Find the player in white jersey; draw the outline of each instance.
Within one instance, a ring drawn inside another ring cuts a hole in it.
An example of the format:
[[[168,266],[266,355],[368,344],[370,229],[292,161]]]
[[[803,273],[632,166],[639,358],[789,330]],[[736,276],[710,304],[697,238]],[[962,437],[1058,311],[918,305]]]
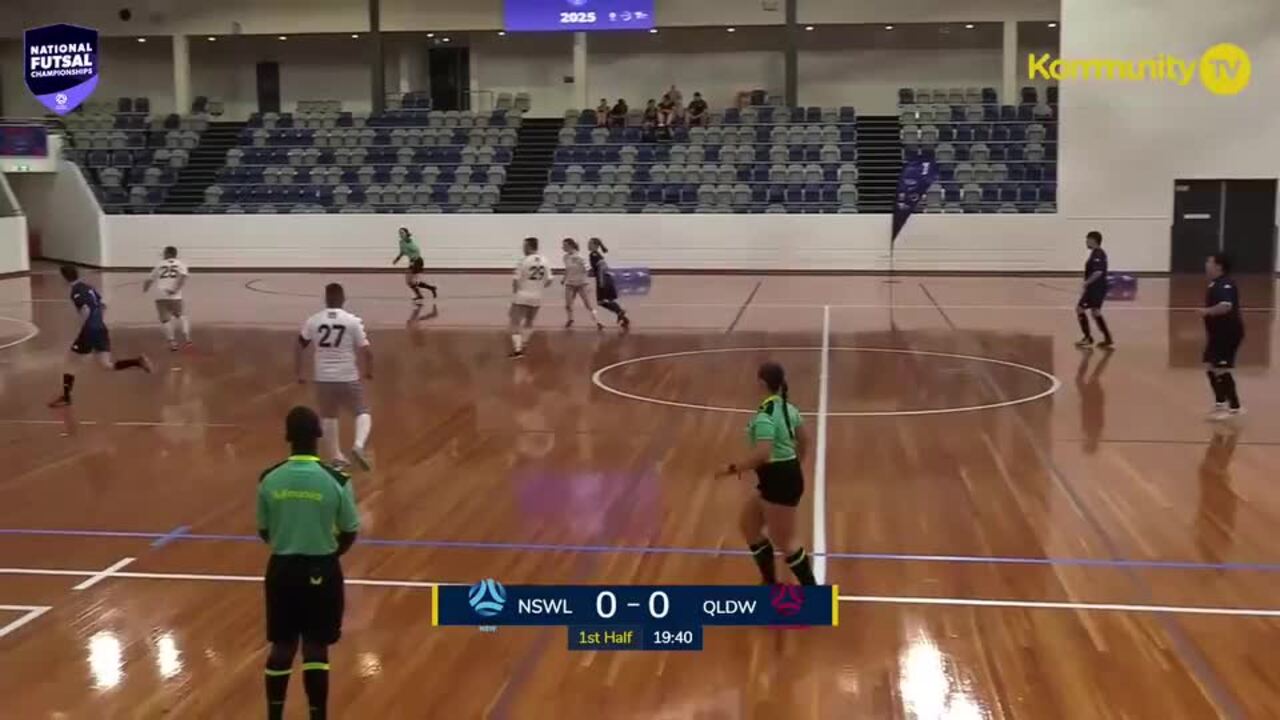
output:
[[[155,301],[158,316],[171,351],[177,351],[180,346],[176,339],[177,331],[175,326],[180,324],[185,346],[189,348],[192,344],[189,318],[185,315],[182,291],[189,274],[187,266],[177,258],[178,252],[174,246],[167,246],[163,252],[163,261],[155,267],[143,285],[143,293],[148,292],[154,284],[158,291]]]
[[[565,298],[567,318],[565,328],[573,327],[574,321],[573,303],[575,299],[580,297],[582,302],[595,322],[598,330],[603,330],[604,326],[599,320],[594,306],[587,291],[587,287],[590,281],[587,262],[579,253],[580,248],[577,242],[571,238],[565,238],[563,242],[564,258],[564,276],[562,280],[565,290]]]
[[[510,357],[515,358],[523,357],[525,346],[531,333],[531,329],[541,305],[543,290],[552,283],[550,266],[545,257],[538,253],[538,238],[530,237],[524,240],[524,257],[516,267],[513,276],[513,298],[509,313],[512,350]]]
[[[295,350],[295,366],[299,383],[306,383],[303,367],[304,351],[314,342],[314,374],[317,408],[321,420],[323,436],[330,460],[342,467],[347,462],[340,449],[339,412],[345,408],[355,416],[355,439],[352,449],[353,457],[364,470],[372,468],[365,448],[373,422],[364,394],[358,355],[363,359],[363,379],[372,379],[373,355],[362,319],[344,309],[345,292],[341,284],[331,283],[325,287],[326,308],[310,317],[303,326]]]

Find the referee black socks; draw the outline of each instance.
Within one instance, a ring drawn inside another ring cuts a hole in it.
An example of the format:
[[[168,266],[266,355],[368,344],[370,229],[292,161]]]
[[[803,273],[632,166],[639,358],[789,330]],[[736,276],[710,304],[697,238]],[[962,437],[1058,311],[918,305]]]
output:
[[[1205,371],[1214,395],[1215,401],[1218,405],[1226,404],[1227,400],[1225,390],[1221,381],[1221,376],[1212,371]]]
[[[281,669],[273,669],[269,664],[265,671],[265,684],[268,708],[268,720],[283,720],[285,703],[291,671],[288,667]]]
[[[1077,315],[1082,334],[1083,339],[1091,343],[1093,342],[1092,334],[1087,315],[1083,313],[1078,313]]]
[[[304,673],[304,682],[310,710],[309,720],[325,720],[327,716],[327,702],[329,686],[329,662],[304,662],[302,666]]]
[[[748,546],[760,571],[764,584],[772,585],[777,584],[774,553],[774,547],[768,538]]]
[[[1112,337],[1105,319],[1100,314],[1094,316],[1094,320],[1102,334],[1105,343],[1109,345],[1112,343]]]
[[[1240,410],[1241,404],[1237,392],[1236,384],[1233,376],[1230,372],[1222,374],[1218,378],[1218,384],[1230,409],[1235,410]]]
[[[815,585],[817,584],[812,568],[810,560],[802,546],[792,554],[786,558],[786,562],[801,585]]]
[[[63,393],[62,398],[64,402],[69,403],[71,402],[71,396],[75,381],[75,374],[63,373],[62,380]]]

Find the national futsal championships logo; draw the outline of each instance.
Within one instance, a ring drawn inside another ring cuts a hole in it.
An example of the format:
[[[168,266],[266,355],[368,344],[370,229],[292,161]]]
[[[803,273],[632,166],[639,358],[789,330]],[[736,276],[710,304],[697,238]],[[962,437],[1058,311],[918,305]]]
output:
[[[1099,80],[1129,82],[1166,82],[1185,87],[1198,75],[1203,86],[1211,93],[1217,95],[1236,95],[1248,87],[1251,77],[1251,58],[1244,49],[1234,43],[1219,43],[1209,48],[1198,58],[1184,58],[1164,53],[1151,57],[1139,59],[1099,58],[1075,59],[1053,58],[1047,53],[1028,55],[1028,80],[1054,80],[1058,81]]]
[[[471,586],[468,595],[469,606],[479,615],[488,618],[500,614],[505,606],[507,594],[502,584],[495,579],[485,579]]]

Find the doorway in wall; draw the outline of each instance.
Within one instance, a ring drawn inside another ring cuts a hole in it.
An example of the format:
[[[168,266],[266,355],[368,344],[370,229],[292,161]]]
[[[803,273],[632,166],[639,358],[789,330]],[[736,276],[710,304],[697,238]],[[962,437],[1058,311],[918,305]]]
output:
[[[1201,273],[1206,255],[1225,251],[1232,257],[1235,274],[1270,274],[1276,272],[1276,215],[1277,179],[1226,179],[1198,180],[1176,180],[1174,186],[1174,214],[1171,236],[1171,270],[1176,273]]]
[[[428,70],[432,108],[438,110],[470,110],[470,70],[469,49],[464,47],[448,48],[431,48],[428,53]]]
[[[258,106],[258,111],[262,113],[279,113],[281,105],[280,98],[281,90],[279,64],[275,62],[259,62],[256,67]]]

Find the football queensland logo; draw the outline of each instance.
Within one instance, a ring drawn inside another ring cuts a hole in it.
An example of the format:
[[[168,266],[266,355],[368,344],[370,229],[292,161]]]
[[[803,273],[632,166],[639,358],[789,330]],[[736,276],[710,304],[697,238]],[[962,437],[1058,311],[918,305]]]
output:
[[[24,34],[24,76],[27,87],[44,106],[58,115],[66,115],[87,100],[97,86],[99,75],[99,36],[97,30],[66,24],[57,24],[27,30]]]
[[[469,606],[479,615],[486,618],[493,617],[501,613],[506,603],[507,593],[501,583],[493,579],[485,579],[471,586],[468,593]]]
[[[789,585],[778,585],[773,588],[771,594],[771,605],[781,617],[792,617],[799,614],[804,604],[804,595],[802,587]]]
[[[1188,58],[1167,54],[1160,54],[1153,57],[1133,59],[1105,58],[1072,59],[1054,58],[1047,53],[1028,55],[1028,80],[1141,82],[1164,82],[1184,87],[1192,83],[1198,76],[1205,89],[1216,95],[1235,95],[1243,91],[1250,83],[1252,67],[1250,55],[1240,46],[1230,43],[1220,43],[1209,48],[1198,58]]]

